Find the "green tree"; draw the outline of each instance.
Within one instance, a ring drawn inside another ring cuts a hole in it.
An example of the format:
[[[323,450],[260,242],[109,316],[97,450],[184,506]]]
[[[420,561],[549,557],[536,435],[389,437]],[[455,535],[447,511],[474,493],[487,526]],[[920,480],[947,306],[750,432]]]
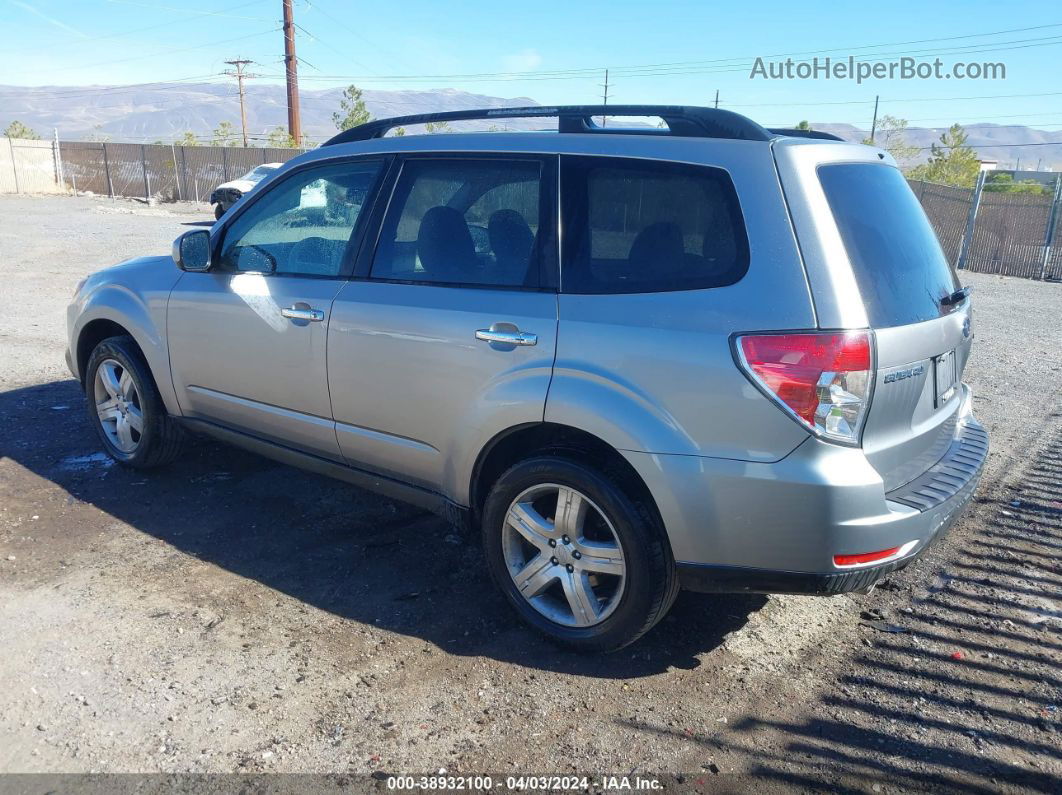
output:
[[[362,97],[363,91],[354,85],[349,85],[344,91],[340,100],[340,111],[332,114],[333,121],[339,131],[343,131],[370,121],[372,117]]]
[[[394,128],[393,133],[392,133],[394,137],[400,137],[406,135],[406,131],[404,127],[401,126]]]
[[[1047,195],[1052,192],[1048,187],[1034,180],[1025,180],[1015,181],[1012,174],[1004,172],[994,172],[986,180],[984,186],[986,192],[1038,195]]]
[[[981,167],[975,151],[966,142],[968,137],[960,124],[956,123],[940,137],[939,142],[932,145],[929,161],[912,169],[910,173],[911,178],[961,187],[973,187]]]
[[[98,124],[94,126],[93,131],[88,137],[88,141],[99,142],[106,142],[110,141],[110,136],[102,131],[102,125]]]
[[[9,124],[4,133],[6,137],[14,139],[21,139],[40,140],[40,136],[34,130],[18,120],[14,120]]]
[[[192,130],[187,130],[181,134],[181,136],[174,141],[175,145],[180,146],[200,146],[201,142]]]
[[[210,146],[219,146],[234,147],[239,145],[239,138],[233,124],[228,121],[222,121],[213,132]]]
[[[869,137],[863,140],[864,144],[876,146],[885,150],[891,154],[900,166],[908,165],[917,156],[919,151],[918,147],[907,144],[906,139],[908,120],[887,115],[883,115],[878,121],[873,142]]]
[[[425,125],[425,129],[428,134],[435,134],[452,132],[453,130],[449,123],[445,121],[438,122],[427,122]]]
[[[296,148],[296,143],[285,127],[277,126],[267,134],[266,142],[269,147],[276,148]]]
[[[796,125],[795,129],[805,131],[811,131],[812,129],[810,123],[806,120],[802,120]]]

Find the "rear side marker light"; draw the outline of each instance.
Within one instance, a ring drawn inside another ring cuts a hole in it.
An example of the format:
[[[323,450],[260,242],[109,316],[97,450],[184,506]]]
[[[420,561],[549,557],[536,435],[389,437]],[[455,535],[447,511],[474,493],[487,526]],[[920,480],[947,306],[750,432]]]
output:
[[[884,561],[890,561],[903,558],[915,549],[918,544],[918,539],[913,539],[899,546],[873,552],[843,555],[833,555],[833,564],[839,568],[856,568]]]
[[[879,551],[850,555],[834,555],[833,560],[835,565],[840,566],[847,566],[868,563],[889,558],[895,555],[900,551],[900,547],[895,547]]]
[[[860,432],[868,410],[873,371],[870,331],[861,330],[846,332],[761,334],[738,337],[736,348],[740,366],[776,403],[814,433],[826,438],[851,444],[858,443]]]

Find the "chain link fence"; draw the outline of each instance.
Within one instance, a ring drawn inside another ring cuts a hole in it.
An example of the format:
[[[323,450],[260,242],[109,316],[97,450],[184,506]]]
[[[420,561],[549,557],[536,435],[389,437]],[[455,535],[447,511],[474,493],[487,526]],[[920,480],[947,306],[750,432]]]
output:
[[[78,192],[91,192],[102,195],[176,201],[180,200],[207,201],[212,190],[220,184],[239,177],[263,163],[285,162],[306,150],[282,148],[188,146],[64,141],[60,145],[65,178],[68,186]]]
[[[964,270],[1037,279],[1062,279],[1062,242],[1059,238],[1058,227],[1062,222],[1062,176],[1055,180],[1053,192],[1037,194],[986,191],[984,177],[971,189],[936,184],[913,180],[909,182],[936,231],[948,260]]]

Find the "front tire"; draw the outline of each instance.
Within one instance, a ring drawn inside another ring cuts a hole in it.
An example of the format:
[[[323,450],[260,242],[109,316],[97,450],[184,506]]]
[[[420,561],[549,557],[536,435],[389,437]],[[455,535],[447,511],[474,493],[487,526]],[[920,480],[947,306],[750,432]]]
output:
[[[584,463],[546,454],[520,463],[505,472],[493,486],[484,506],[482,528],[485,553],[492,578],[524,620],[556,642],[579,651],[598,652],[615,651],[637,640],[665,615],[678,593],[676,568],[665,535],[649,509],[632,498],[611,479]]]
[[[180,454],[185,436],[182,428],[167,414],[143,355],[132,338],[127,335],[105,339],[92,351],[86,367],[85,384],[89,417],[108,455],[119,463],[132,468],[147,469],[168,464]]]

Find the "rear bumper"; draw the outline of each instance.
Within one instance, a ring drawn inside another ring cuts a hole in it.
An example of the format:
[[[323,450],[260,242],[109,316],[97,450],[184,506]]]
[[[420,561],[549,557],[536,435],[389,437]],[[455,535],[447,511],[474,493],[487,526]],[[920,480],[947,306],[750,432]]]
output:
[[[966,392],[950,447],[938,463],[913,482],[889,493],[861,451],[810,439],[784,460],[769,465],[696,459],[696,466],[660,455],[641,461],[636,453],[628,456],[652,489],[669,535],[683,586],[692,590],[830,594],[862,589],[916,559],[949,528],[973,496],[988,452],[988,435],[970,412],[971,395]],[[849,566],[835,566],[834,555],[853,555],[899,547],[895,557],[874,563]]]

